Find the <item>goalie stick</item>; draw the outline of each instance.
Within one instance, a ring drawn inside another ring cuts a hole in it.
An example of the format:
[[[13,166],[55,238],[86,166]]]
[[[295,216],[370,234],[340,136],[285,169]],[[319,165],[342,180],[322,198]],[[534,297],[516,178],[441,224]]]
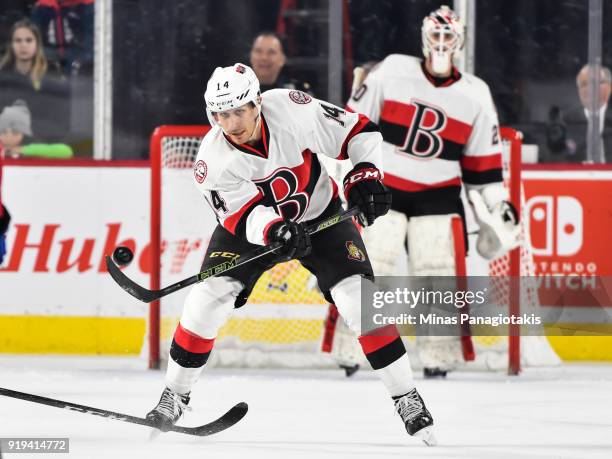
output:
[[[149,303],[191,285],[202,281],[208,278],[222,274],[238,266],[243,265],[256,259],[273,252],[282,246],[282,243],[277,242],[256,249],[240,258],[224,262],[207,269],[195,275],[189,277],[159,290],[149,290],[139,285],[124,274],[108,255],[105,258],[106,264],[108,271],[117,284],[127,292],[142,302]],[[359,213],[359,209],[356,206],[319,223],[310,225],[306,229],[307,234],[314,234],[343,221],[350,219]]]
[[[110,419],[156,428],[155,423],[143,418],[73,403],[26,393],[16,391],[4,388],[0,388],[0,395],[19,399],[31,402],[80,412],[94,415]],[[219,418],[209,423],[196,427],[190,427],[172,426],[169,431],[197,436],[208,436],[222,431],[232,426],[241,420],[246,414],[248,410],[248,405],[244,402],[240,402],[233,407]]]

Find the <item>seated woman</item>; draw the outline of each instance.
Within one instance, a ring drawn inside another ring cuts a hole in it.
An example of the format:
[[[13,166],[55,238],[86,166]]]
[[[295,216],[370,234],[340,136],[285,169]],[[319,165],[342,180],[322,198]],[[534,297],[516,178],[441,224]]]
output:
[[[34,115],[32,125],[38,136],[46,140],[59,141],[65,140],[69,132],[70,120],[70,94],[68,82],[57,70],[56,66],[50,65],[45,56],[42,46],[40,31],[29,19],[22,19],[13,25],[4,55],[0,60],[0,107],[11,105],[17,99],[25,101]]]

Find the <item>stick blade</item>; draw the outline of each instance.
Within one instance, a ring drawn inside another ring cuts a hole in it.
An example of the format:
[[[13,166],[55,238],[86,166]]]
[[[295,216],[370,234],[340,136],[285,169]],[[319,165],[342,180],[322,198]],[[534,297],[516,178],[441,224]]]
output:
[[[240,402],[233,407],[223,415],[217,419],[207,424],[196,427],[188,428],[190,427],[173,426],[171,431],[198,436],[207,436],[215,434],[231,427],[240,421],[248,412],[248,405],[244,402]]]
[[[106,266],[109,273],[115,282],[128,293],[142,302],[149,303],[159,298],[157,292],[146,289],[137,284],[124,274],[116,264],[112,261],[111,257],[107,255],[105,259]]]

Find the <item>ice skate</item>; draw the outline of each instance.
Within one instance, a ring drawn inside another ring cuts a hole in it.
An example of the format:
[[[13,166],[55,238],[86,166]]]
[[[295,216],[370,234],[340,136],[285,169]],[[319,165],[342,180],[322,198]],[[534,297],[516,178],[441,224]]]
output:
[[[437,443],[433,433],[433,419],[416,389],[413,389],[403,396],[393,397],[396,411],[401,417],[405,425],[406,431],[412,436],[418,437],[422,440],[429,446],[433,446]]]
[[[354,375],[360,368],[360,365],[358,364],[351,365],[347,364],[340,364],[339,367],[345,371],[345,375],[346,377],[350,377]]]
[[[188,404],[190,399],[189,394],[178,394],[167,388],[165,388],[158,404],[155,408],[146,415],[146,419],[155,423],[157,428],[163,432],[168,431],[180,418],[187,409],[189,409]]]

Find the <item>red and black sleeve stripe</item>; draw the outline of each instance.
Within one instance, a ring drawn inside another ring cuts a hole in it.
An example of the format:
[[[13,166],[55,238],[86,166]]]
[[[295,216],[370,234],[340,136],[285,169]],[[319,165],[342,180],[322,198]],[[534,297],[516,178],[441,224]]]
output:
[[[503,182],[502,159],[501,153],[491,155],[483,156],[462,156],[461,160],[462,178],[464,182],[473,185],[483,185],[491,183]]]

